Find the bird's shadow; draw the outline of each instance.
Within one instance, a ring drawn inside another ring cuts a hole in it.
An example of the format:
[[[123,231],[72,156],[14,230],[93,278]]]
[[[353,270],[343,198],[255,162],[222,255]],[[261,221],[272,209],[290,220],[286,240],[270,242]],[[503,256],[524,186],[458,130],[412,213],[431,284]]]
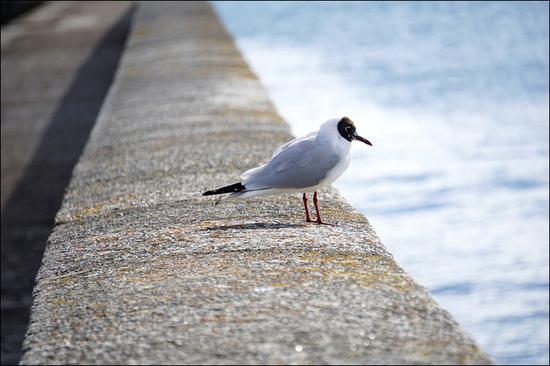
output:
[[[207,227],[200,230],[203,231],[214,231],[233,230],[237,229],[244,230],[273,229],[296,228],[306,227],[306,224],[293,224],[271,223],[246,223],[248,224],[225,225]]]

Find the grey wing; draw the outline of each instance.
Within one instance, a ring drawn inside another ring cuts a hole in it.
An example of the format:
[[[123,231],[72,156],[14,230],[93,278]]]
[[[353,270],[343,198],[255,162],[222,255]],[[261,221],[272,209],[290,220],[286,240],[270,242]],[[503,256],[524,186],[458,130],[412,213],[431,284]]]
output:
[[[304,141],[310,140],[314,140],[317,133],[316,131],[308,134],[304,136],[296,138],[278,147],[273,153],[271,159],[273,159],[282,151],[289,149],[293,145],[302,143]],[[240,177],[243,183],[244,184],[249,181],[255,176],[262,171],[264,167],[269,163],[268,162],[259,166],[248,170],[241,174]]]
[[[251,190],[273,188],[302,188],[314,186],[320,183],[337,164],[341,158],[329,148],[318,143],[315,140],[309,139],[288,146],[277,153],[270,161],[249,177],[244,183],[247,189]]]
[[[315,140],[316,134],[317,136],[317,131],[314,131],[304,136],[296,138],[284,144],[275,150],[273,154],[272,153],[272,158],[273,158],[281,152],[287,149],[292,145],[301,143],[304,141],[311,140]]]

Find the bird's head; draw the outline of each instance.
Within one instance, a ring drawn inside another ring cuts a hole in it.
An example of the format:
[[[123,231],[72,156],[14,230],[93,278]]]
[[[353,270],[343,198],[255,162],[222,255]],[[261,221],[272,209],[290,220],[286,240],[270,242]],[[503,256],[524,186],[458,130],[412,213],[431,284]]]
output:
[[[356,128],[352,120],[347,117],[343,117],[338,121],[337,126],[338,131],[341,137],[342,137],[350,142],[357,140],[369,145],[372,146],[371,142],[365,138],[358,135],[356,131]]]

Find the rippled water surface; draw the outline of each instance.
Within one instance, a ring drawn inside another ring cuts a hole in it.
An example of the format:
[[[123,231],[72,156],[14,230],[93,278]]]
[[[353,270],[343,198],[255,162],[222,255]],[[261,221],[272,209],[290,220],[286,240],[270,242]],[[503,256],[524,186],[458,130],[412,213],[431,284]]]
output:
[[[297,136],[308,132],[330,117],[348,116],[356,122],[359,132],[374,143],[374,148],[356,144],[351,166],[335,185],[352,204],[366,214],[387,247],[403,267],[435,296],[498,363],[525,363],[548,364],[549,300],[549,178],[549,91],[549,33],[548,2],[390,3],[246,3],[218,2],[214,6],[250,64],[266,86],[280,113],[288,120]]]

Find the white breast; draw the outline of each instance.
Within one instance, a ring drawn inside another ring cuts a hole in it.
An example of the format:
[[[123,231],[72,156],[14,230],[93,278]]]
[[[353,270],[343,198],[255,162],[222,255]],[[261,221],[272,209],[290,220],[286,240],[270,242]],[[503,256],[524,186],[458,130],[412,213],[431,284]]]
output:
[[[345,172],[349,165],[351,159],[351,155],[348,151],[348,154],[329,172],[326,177],[321,183],[320,186],[327,186],[334,182],[336,180]]]
[[[330,146],[336,155],[342,156],[342,159],[329,171],[327,175],[317,186],[311,187],[306,191],[312,192],[324,187],[328,186],[338,179],[347,169],[351,160],[351,143],[343,138],[338,138],[331,141]]]

